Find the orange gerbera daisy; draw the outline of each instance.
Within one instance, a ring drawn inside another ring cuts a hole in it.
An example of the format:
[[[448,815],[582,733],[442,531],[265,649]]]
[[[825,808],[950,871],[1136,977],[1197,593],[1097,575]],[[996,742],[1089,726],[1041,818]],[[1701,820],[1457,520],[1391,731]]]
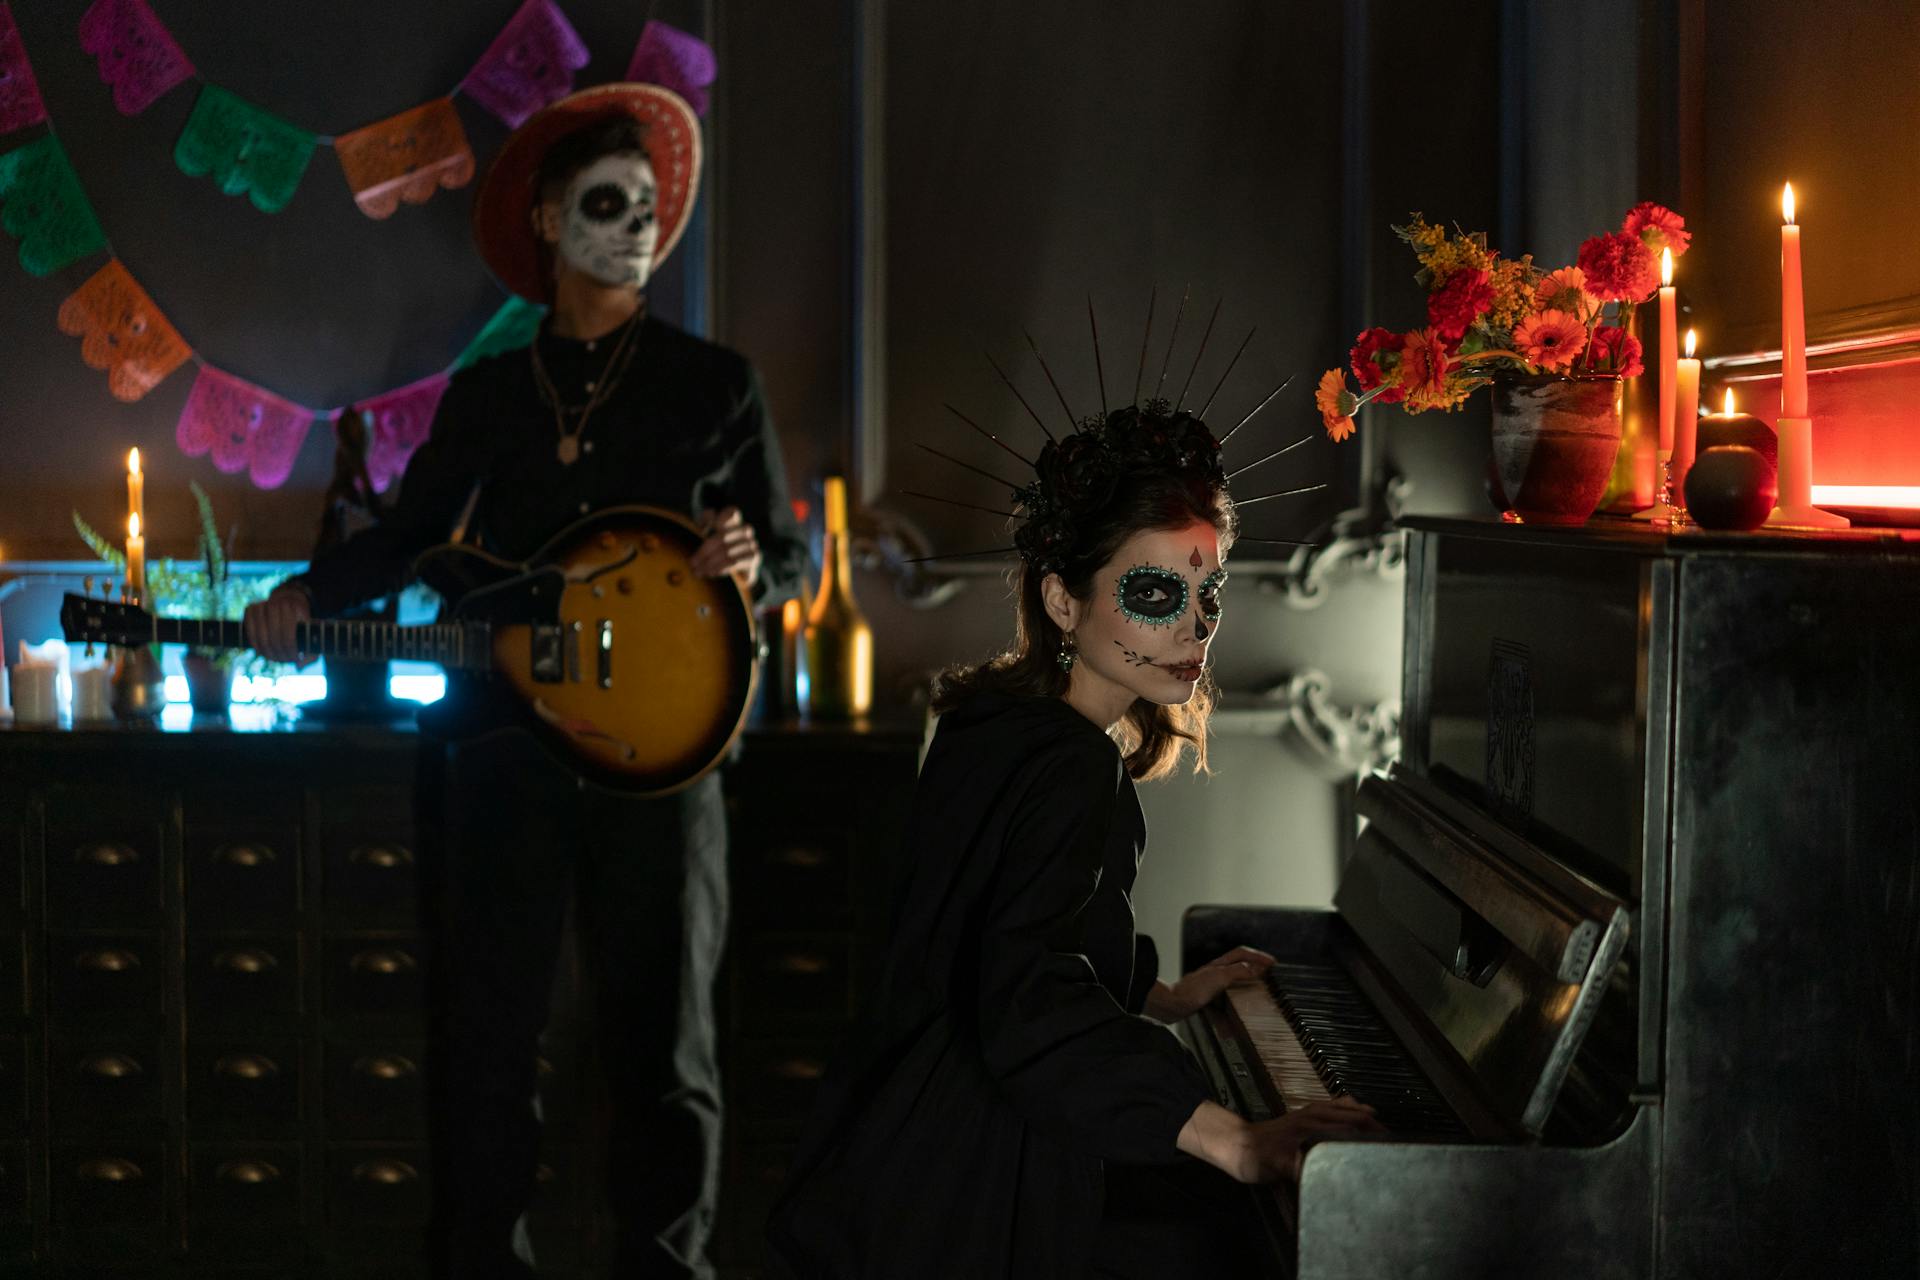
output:
[[[1429,409],[1453,407],[1453,399],[1445,383],[1452,360],[1447,347],[1432,328],[1407,333],[1401,364],[1402,383],[1406,391],[1406,404],[1411,412],[1419,412]]]
[[[1534,289],[1534,305],[1541,311],[1556,310],[1569,313],[1584,322],[1598,305],[1599,300],[1587,290],[1585,273],[1578,266],[1558,269],[1544,276]]]
[[[1343,370],[1336,368],[1325,371],[1316,388],[1315,402],[1330,438],[1337,442],[1352,436],[1355,429],[1353,414],[1358,410],[1358,399],[1347,386]]]
[[[1585,325],[1577,316],[1561,310],[1547,310],[1529,317],[1516,327],[1513,334],[1513,348],[1529,363],[1543,370],[1557,370],[1570,366],[1588,343]]]

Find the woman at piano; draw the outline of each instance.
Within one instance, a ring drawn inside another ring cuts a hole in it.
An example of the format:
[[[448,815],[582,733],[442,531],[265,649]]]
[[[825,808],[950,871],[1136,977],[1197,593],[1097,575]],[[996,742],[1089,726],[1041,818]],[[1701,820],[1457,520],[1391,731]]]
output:
[[[877,993],[826,1080],[768,1235],[774,1275],[796,1280],[1229,1276],[1252,1273],[1251,1203],[1236,1185],[1293,1178],[1310,1142],[1379,1131],[1370,1109],[1346,1099],[1310,1105],[1271,1122],[1251,1123],[1217,1104],[1200,1068],[1170,1028],[1232,983],[1259,977],[1272,958],[1242,947],[1171,983],[1159,980],[1152,940],[1136,934],[1129,895],[1146,837],[1134,783],[1172,773],[1186,756],[1205,769],[1209,651],[1221,622],[1221,588],[1236,523],[1216,440],[1201,421],[1158,402],[1116,410],[1043,448],[1023,497],[1014,645],[1004,654],[942,674],[932,702],[939,721],[916,788],[889,949]]]

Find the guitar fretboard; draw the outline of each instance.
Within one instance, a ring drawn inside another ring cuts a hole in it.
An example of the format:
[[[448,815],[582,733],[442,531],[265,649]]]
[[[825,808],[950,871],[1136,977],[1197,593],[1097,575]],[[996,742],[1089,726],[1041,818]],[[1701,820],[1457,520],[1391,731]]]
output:
[[[326,657],[375,661],[397,660],[429,662],[456,669],[480,669],[489,665],[483,630],[470,624],[453,623],[407,626],[384,622],[322,620],[297,625],[297,646],[304,653]],[[231,620],[155,618],[153,640],[203,647],[236,649],[252,647],[244,637],[241,622]]]

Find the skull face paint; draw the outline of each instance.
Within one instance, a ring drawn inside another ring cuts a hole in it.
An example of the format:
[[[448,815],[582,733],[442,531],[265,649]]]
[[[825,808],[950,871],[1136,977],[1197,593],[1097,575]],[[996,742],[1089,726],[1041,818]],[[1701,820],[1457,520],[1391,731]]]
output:
[[[608,287],[644,285],[651,272],[658,238],[657,187],[650,162],[641,154],[619,153],[600,157],[576,174],[567,187],[557,245],[559,257],[575,270]]]
[[[1206,664],[1208,647],[1217,631],[1220,614],[1220,588],[1227,575],[1218,562],[1218,535],[1209,523],[1198,521],[1185,529],[1144,531],[1129,539],[1095,579],[1094,594],[1081,604],[1075,630],[1080,656],[1073,678],[1113,686],[1115,697],[1126,695],[1169,706],[1190,701]]]

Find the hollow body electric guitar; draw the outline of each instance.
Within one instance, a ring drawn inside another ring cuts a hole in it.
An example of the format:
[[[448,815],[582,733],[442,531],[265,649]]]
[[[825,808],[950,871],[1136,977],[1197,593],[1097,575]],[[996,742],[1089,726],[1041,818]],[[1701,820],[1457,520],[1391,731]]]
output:
[[[684,789],[719,763],[744,725],[758,679],[757,638],[746,589],[736,577],[703,578],[689,567],[703,534],[690,520],[670,511],[637,505],[604,509],[566,528],[525,563],[514,563],[456,543],[430,549],[416,560],[413,573],[450,603],[442,622],[407,627],[378,621],[316,621],[300,625],[297,643],[304,654],[370,660],[416,660],[441,664],[452,681],[484,677],[505,684],[523,708],[523,721],[586,778],[632,794],[661,795]],[[240,622],[155,617],[132,605],[69,594],[62,608],[66,640],[125,645],[170,642],[217,648],[247,648]]]

